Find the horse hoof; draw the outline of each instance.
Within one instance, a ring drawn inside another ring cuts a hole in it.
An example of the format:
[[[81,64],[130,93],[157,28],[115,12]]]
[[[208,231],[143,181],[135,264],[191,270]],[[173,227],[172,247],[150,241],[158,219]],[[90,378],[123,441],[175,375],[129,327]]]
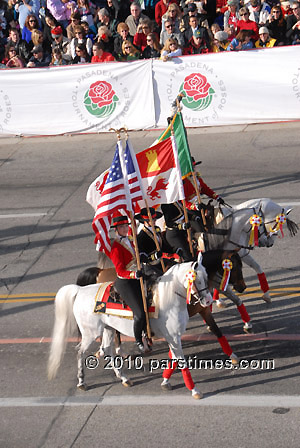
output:
[[[164,391],[168,391],[172,390],[172,387],[170,383],[168,382],[166,383],[162,383],[161,385],[161,389]]]
[[[262,298],[266,303],[270,303],[272,302],[269,292],[266,292],[262,297]]]
[[[86,385],[84,384],[80,384],[82,385],[77,385],[77,389],[84,391],[87,391],[88,389]]]
[[[201,399],[203,398],[203,394],[199,391],[196,389],[195,388],[192,392],[192,398],[196,399],[197,400]]]
[[[231,361],[232,361],[232,365],[238,365],[239,363],[239,359],[237,355],[234,354],[236,353],[232,353],[230,357]]]
[[[129,388],[127,387],[131,387],[133,386],[133,382],[130,380],[125,380],[127,381],[123,381],[122,384],[124,387]]]
[[[252,333],[252,324],[250,323],[246,323],[243,327],[244,332],[249,334]]]
[[[216,302],[218,308],[223,309],[227,307],[226,302],[224,300],[220,299],[219,298]]]

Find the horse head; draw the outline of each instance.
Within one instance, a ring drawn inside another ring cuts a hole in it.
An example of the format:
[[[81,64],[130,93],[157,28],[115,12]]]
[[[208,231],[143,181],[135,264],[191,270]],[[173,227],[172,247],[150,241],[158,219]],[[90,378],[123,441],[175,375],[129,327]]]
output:
[[[196,276],[193,285],[192,293],[199,299],[201,306],[206,307],[212,304],[213,300],[208,288],[208,277],[206,271],[201,262],[202,260],[202,255],[200,251],[199,253],[197,262],[194,262],[191,267],[194,272],[195,272]]]
[[[225,251],[223,254],[223,259],[230,259],[232,263],[232,267],[230,275],[230,279],[229,281],[237,292],[241,293],[245,290],[247,286],[246,285],[243,277],[242,266],[242,261],[238,253],[238,249],[228,252],[229,251]]]

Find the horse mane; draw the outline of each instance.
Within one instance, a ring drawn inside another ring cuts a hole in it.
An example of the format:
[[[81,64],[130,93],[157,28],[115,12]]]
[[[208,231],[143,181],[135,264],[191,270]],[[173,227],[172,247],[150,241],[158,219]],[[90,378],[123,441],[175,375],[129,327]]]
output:
[[[299,225],[290,219],[286,217],[287,228],[288,228],[291,237],[292,237],[296,235],[299,229]]]
[[[170,302],[174,303],[175,297],[177,297],[181,290],[185,290],[185,287],[183,285],[184,274],[190,269],[195,262],[187,262],[183,263],[179,263],[173,266],[166,271],[160,278],[153,288],[153,292],[154,302],[157,300],[157,296],[164,296],[164,305],[167,306]],[[197,270],[201,270],[205,276],[207,275],[203,266],[198,264]],[[167,296],[168,300],[165,300]]]

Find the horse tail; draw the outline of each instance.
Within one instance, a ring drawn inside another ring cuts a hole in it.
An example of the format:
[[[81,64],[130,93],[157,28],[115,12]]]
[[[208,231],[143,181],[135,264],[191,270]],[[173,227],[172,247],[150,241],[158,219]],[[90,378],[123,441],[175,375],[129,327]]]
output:
[[[295,236],[297,233],[299,229],[299,228],[298,224],[288,218],[286,218],[287,226],[288,229],[291,237]]]
[[[55,321],[53,330],[52,339],[48,364],[48,376],[49,380],[54,379],[63,357],[65,350],[67,339],[76,327],[76,323],[73,312],[73,304],[80,287],[76,285],[66,285],[57,292],[55,300]]]

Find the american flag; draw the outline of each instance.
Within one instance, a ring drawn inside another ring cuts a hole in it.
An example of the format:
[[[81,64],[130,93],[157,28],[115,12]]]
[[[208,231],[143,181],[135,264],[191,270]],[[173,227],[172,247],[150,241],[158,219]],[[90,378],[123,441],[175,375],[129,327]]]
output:
[[[127,141],[124,156],[121,141],[118,141],[116,150],[113,161],[108,174],[97,208],[93,221],[92,226],[96,236],[95,240],[98,244],[98,249],[109,255],[111,248],[109,232],[113,214],[119,210],[135,210],[136,206],[136,202],[142,199],[142,194]]]

